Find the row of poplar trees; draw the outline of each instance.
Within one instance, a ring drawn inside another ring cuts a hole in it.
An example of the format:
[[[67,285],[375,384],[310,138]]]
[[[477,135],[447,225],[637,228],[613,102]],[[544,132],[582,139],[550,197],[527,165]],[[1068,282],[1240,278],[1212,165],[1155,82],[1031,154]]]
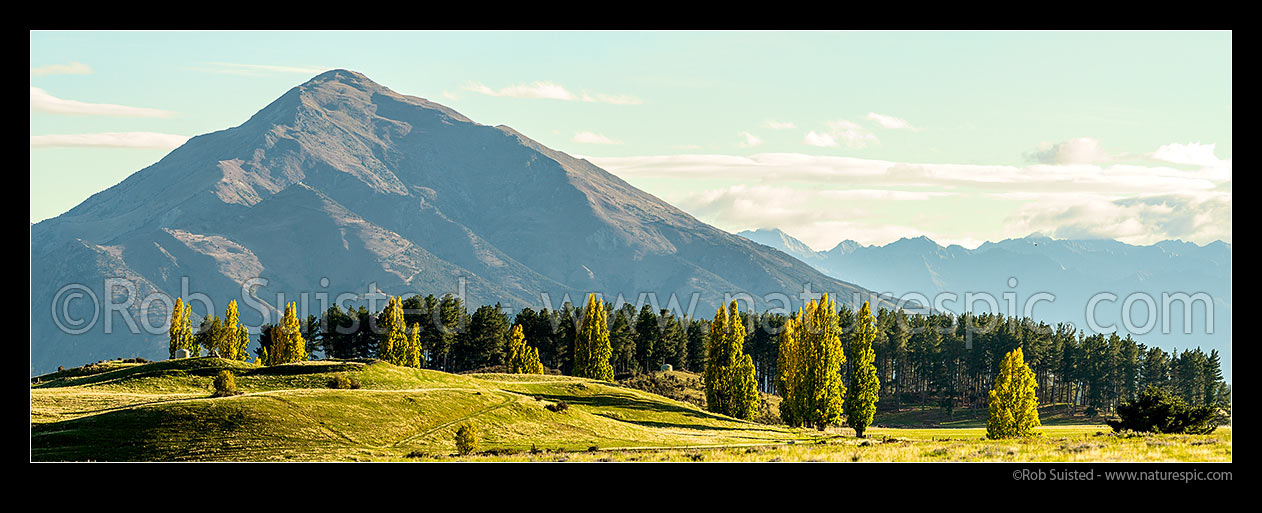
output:
[[[840,424],[843,413],[849,426],[861,437],[873,420],[879,395],[880,381],[875,368],[872,344],[876,330],[868,303],[862,305],[853,328],[848,335],[843,337],[835,301],[825,294],[820,300],[810,302],[794,316],[787,319],[779,336],[779,353],[777,361],[777,388],[781,396],[780,415],[782,420],[792,426],[812,426],[823,431],[827,426]],[[852,361],[846,374],[848,385],[842,381],[842,370],[846,363],[846,351],[842,338],[847,340]]]
[[[170,338],[169,347],[170,357],[174,358],[180,348],[186,350],[190,356],[199,356],[204,348],[208,355],[243,361],[247,356],[247,349],[250,341],[249,330],[239,322],[237,305],[234,300],[229,303],[225,314],[225,318],[221,319],[213,314],[203,319],[197,333],[193,332],[191,325],[191,308],[178,297],[172,310],[169,332]]]
[[[178,297],[171,313],[169,332],[169,357],[174,358],[178,350],[185,349],[191,357],[201,356],[203,348],[208,356],[244,361],[248,360],[249,331],[239,320],[237,304],[235,300],[229,302],[223,320],[213,314],[203,318],[197,333],[193,332],[191,325],[191,308]],[[264,365],[274,365],[306,360],[309,355],[300,321],[297,316],[295,303],[289,303],[279,324],[263,328],[255,362]]]

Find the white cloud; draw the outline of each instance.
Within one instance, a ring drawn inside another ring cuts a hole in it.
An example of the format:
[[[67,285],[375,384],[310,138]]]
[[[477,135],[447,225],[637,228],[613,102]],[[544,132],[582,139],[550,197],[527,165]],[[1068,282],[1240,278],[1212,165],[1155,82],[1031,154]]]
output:
[[[830,135],[825,133],[821,133],[813,131],[809,131],[804,138],[804,143],[811,146],[822,147],[835,147],[839,145],[837,141]]]
[[[643,103],[641,99],[628,95],[611,95],[598,93],[594,94],[582,93],[582,101],[587,102],[605,103],[617,105],[637,105]]]
[[[775,130],[783,130],[796,128],[794,123],[790,122],[783,122],[769,119],[764,122],[764,127]]]
[[[58,114],[115,116],[122,117],[149,117],[168,118],[174,116],[175,112],[157,109],[108,104],[89,103],[63,99],[55,97],[41,89],[30,86],[30,104],[31,110],[42,112]]]
[[[784,230],[828,219],[828,215],[855,214],[855,210],[837,209],[820,210],[801,207],[807,200],[815,195],[815,191],[799,190],[779,186],[739,184],[732,186],[702,191],[686,195],[675,201],[677,205],[701,219],[731,231],[764,227],[780,227]]]
[[[621,144],[621,142],[613,140],[603,135],[588,131],[583,131],[575,134],[571,141],[575,142],[589,144]]]
[[[1190,143],[1186,144],[1172,143],[1160,147],[1151,155],[1152,159],[1178,164],[1212,167],[1230,166],[1230,160],[1221,160],[1215,154],[1215,144]]]
[[[822,197],[839,200],[869,200],[892,201],[921,201],[939,197],[955,196],[959,193],[940,191],[916,191],[881,189],[850,189],[848,190],[825,190],[817,193]]]
[[[698,218],[730,231],[775,226],[794,234],[814,247],[850,238],[866,243],[885,243],[903,236],[929,235],[942,243],[1018,237],[1037,231],[1059,238],[1095,236],[1116,238],[1126,242],[1147,244],[1169,238],[1180,238],[1203,244],[1219,239],[1231,241],[1231,160],[1220,160],[1222,167],[1179,169],[1168,165],[1090,164],[974,165],[902,162],[794,153],[764,153],[745,156],[699,154],[589,158],[593,163],[680,206]],[[941,200],[956,205],[973,205],[972,210],[953,207],[935,211],[936,219],[914,229],[906,216],[878,206],[884,201]],[[717,189],[689,194],[687,190],[653,190],[653,184],[664,178],[714,184]],[[880,214],[842,215],[832,208],[872,207]],[[980,232],[975,216],[979,207],[994,219]],[[925,228],[941,224],[943,218],[960,228],[933,233]],[[828,222],[842,222],[855,233],[825,230]],[[785,184],[808,188],[810,193],[786,192]],[[868,240],[853,234],[868,233]],[[881,234],[897,234],[889,240]]]
[[[91,67],[82,63],[73,61],[66,64],[54,64],[30,69],[30,74],[35,76],[58,75],[84,75],[93,73]]]
[[[875,122],[884,128],[889,129],[899,129],[918,130],[904,119],[892,116],[884,115],[873,112],[869,112],[866,116],[867,119]]]
[[[219,74],[225,74],[245,76],[260,76],[278,73],[288,73],[310,75],[320,74],[332,68],[313,66],[299,66],[252,64],[217,62],[209,62],[192,69],[196,71]]]
[[[686,176],[695,178],[738,179],[748,182],[768,179],[836,182],[867,187],[933,187],[946,188],[967,187],[989,193],[1032,192],[1089,192],[1108,191],[1131,194],[1176,192],[1190,190],[1210,190],[1230,181],[1230,173],[1207,173],[1203,170],[1181,170],[1170,167],[1117,164],[1109,165],[1049,165],[1037,164],[1028,166],[914,163],[836,156],[824,156],[795,153],[763,153],[746,156],[718,155],[674,155],[633,157],[599,158],[597,164],[619,174],[660,178]]]
[[[528,84],[519,84],[507,86],[499,89],[493,89],[479,82],[469,82],[463,87],[467,90],[490,96],[519,98],[550,99],[568,101],[577,101],[623,105],[633,105],[642,103],[641,99],[628,95],[614,95],[598,93],[586,93],[576,94],[570,91],[562,85],[547,81],[538,81]]]
[[[746,131],[742,131],[739,135],[742,140],[737,144],[743,148],[750,148],[758,146],[764,143],[762,139]]]
[[[458,99],[458,95],[457,95],[446,90],[442,90],[442,95],[443,97],[453,101]]]
[[[866,148],[871,144],[880,144],[881,140],[877,136],[853,121],[841,119],[827,122],[828,130],[826,134],[815,130],[807,132],[804,142],[812,147],[832,148],[844,143],[849,148]]]
[[[1026,153],[1026,158],[1031,161],[1046,164],[1092,164],[1110,161],[1112,157],[1101,148],[1100,141],[1092,138],[1081,137],[1055,144],[1045,143],[1040,144],[1038,150]]]
[[[125,148],[172,149],[185,143],[190,137],[181,135],[147,132],[108,132],[106,133],[49,135],[30,136],[30,147],[35,148],[58,147],[102,147]]]
[[[833,138],[835,138],[845,143],[848,147],[857,149],[866,147],[871,144],[878,144],[879,140],[876,136],[866,129],[856,123],[842,119],[826,123]]]
[[[1231,193],[1222,191],[1203,191],[1139,196],[1116,199],[1104,197],[1057,197],[1055,201],[1031,201],[1023,206],[1005,220],[1005,228],[1012,233],[1041,232],[1055,238],[1109,238],[1132,244],[1146,245],[1168,239],[1182,239],[1203,244],[1216,240],[1232,240]]]
[[[523,84],[513,85],[496,90],[477,82],[470,82],[464,87],[468,90],[490,96],[499,96],[521,98],[536,98],[566,100],[573,100],[577,97],[562,86],[551,82],[542,81],[529,84]]]

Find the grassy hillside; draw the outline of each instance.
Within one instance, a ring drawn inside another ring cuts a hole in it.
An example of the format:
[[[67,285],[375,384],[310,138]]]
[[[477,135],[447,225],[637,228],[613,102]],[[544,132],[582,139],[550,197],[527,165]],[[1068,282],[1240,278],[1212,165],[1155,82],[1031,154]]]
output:
[[[493,374],[459,375],[358,361],[310,362],[264,368],[210,357],[143,364],[105,364],[92,373],[68,372],[44,376],[31,390],[33,460],[322,460],[397,459],[455,452],[453,433],[462,422],[478,425],[483,449],[505,452],[529,450],[586,450],[590,448],[664,447],[772,443],[815,438],[812,432],[737,420],[707,412],[693,405],[621,386],[573,377]],[[233,369],[241,396],[210,398],[212,377],[221,369]],[[346,390],[328,389],[329,378],[339,374],[355,377],[363,388]],[[564,401],[570,408],[554,413],[546,407]]]
[[[706,404],[706,392],[702,374],[673,370],[671,371],[657,371],[639,374],[618,382],[621,385],[692,404],[704,409]],[[759,410],[753,420],[766,424],[782,424],[779,414],[780,396],[760,392]]]
[[[1053,422],[1039,430],[1042,435],[1028,440],[988,441],[976,419],[953,419],[953,428],[872,427],[870,439],[859,440],[845,427],[824,432],[744,421],[706,412],[695,404],[616,384],[564,376],[489,374],[458,375],[399,367],[376,361],[315,361],[264,368],[212,357],[138,364],[109,362],[42,376],[31,386],[32,460],[174,461],[193,460],[303,461],[492,460],[585,461],[1229,461],[1231,457],[1230,427],[1208,435],[1113,436],[1105,426]],[[457,457],[452,435],[465,422],[479,427],[480,453]],[[233,370],[241,395],[212,398],[212,379],[222,369]],[[360,389],[332,389],[328,383],[335,375],[354,379]],[[637,383],[631,385],[670,388],[676,382],[663,375],[656,385]],[[680,397],[695,400],[684,385]],[[569,408],[553,412],[561,401]]]

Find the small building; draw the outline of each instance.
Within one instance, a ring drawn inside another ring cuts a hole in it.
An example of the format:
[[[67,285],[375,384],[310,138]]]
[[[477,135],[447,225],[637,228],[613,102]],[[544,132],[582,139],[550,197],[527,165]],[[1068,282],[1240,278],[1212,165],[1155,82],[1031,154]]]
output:
[[[673,369],[672,365],[670,364],[662,364],[659,370],[662,371],[672,371]]]
[[[188,350],[183,348],[177,350],[174,355],[173,359],[180,359],[187,358],[191,355]]]

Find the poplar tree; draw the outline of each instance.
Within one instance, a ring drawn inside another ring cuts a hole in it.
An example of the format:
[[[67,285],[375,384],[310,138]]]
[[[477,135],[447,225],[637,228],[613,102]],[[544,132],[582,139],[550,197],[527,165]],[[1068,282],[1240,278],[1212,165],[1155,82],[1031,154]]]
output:
[[[743,352],[745,328],[739,314],[737,303],[733,300],[728,311],[719,308],[712,323],[705,376],[707,407],[709,411],[743,419],[751,419],[758,412],[759,397],[752,358]]]
[[[249,336],[248,329],[239,323],[238,307],[236,301],[232,300],[228,305],[223,326],[225,333],[224,341],[225,345],[220,350],[221,357],[233,360],[244,361],[247,357],[246,349],[249,343]]]
[[[823,431],[827,426],[840,424],[846,390],[842,381],[841,370],[846,360],[840,338],[840,325],[835,303],[825,293],[820,300],[810,302],[803,311],[801,328],[802,374],[800,387],[802,396],[801,424],[813,426]]]
[[[408,350],[407,346],[409,342],[407,335],[405,334],[406,326],[404,322],[401,304],[397,297],[391,297],[386,308],[381,312],[380,325],[385,332],[380,336],[378,358],[389,363],[401,366],[405,365],[406,354]]]
[[[265,352],[265,364],[272,365],[296,362],[305,360],[307,356],[305,340],[301,332],[301,324],[296,313],[296,302],[287,304],[285,314],[280,323],[272,330],[273,336],[271,344],[272,349]]]
[[[779,336],[777,367],[777,391],[782,399],[779,407],[781,419],[790,426],[797,427],[802,425],[802,415],[801,410],[802,396],[800,388],[803,368],[802,353],[800,342],[800,322],[801,318],[800,314],[787,319]]]
[[[508,349],[508,358],[507,369],[509,373],[522,374],[543,374],[543,368],[539,360],[537,349],[532,347],[527,344],[521,324],[512,327]]]
[[[581,325],[577,329],[574,347],[573,375],[606,381],[613,381],[614,375],[610,360],[612,356],[606,313],[602,300],[596,298],[594,294],[590,294],[584,309]]]
[[[237,330],[234,338],[233,349],[234,359],[241,361],[246,361],[248,357],[248,353],[247,349],[250,341],[250,336],[248,328],[244,325],[240,325]]]
[[[422,352],[421,331],[421,327],[419,322],[413,324],[408,338],[406,353],[405,351],[404,365],[408,367],[417,368],[421,368]]]
[[[879,395],[880,382],[874,362],[875,356],[872,345],[877,329],[868,304],[865,300],[860,310],[853,330],[850,335],[850,353],[853,360],[850,365],[849,382],[844,404],[848,425],[855,430],[858,437],[863,437],[866,429],[872,423]]]
[[[176,352],[180,349],[188,349],[191,356],[195,351],[199,351],[194,346],[190,317],[191,308],[184,304],[181,297],[177,299],[171,313],[171,318],[169,330],[170,340],[169,348],[170,358],[174,358]]]
[[[538,352],[537,348],[527,345],[526,349],[523,353],[523,363],[522,367],[526,373],[533,374],[544,374],[545,372],[544,368],[539,358]]]
[[[1040,425],[1036,392],[1037,386],[1034,373],[1024,361],[1022,349],[1018,347],[1006,355],[1003,359],[993,388],[989,393],[989,416],[987,424],[987,437],[993,439],[1031,436],[1035,434],[1033,428]]]

